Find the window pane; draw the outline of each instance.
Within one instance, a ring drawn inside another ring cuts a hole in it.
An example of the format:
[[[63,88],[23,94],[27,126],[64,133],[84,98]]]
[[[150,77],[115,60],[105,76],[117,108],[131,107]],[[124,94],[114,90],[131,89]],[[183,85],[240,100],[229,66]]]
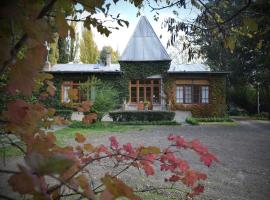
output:
[[[196,85],[194,85],[193,88],[193,103],[199,103],[200,101],[200,95],[199,97],[200,91],[200,87]]]
[[[192,86],[185,86],[185,103],[192,103]]]
[[[152,102],[151,95],[151,87],[146,87],[146,99],[147,101]]]
[[[153,96],[153,103],[157,103],[155,104],[160,103],[160,94],[159,87],[154,87]]]
[[[209,87],[207,86],[202,86],[201,89],[201,103],[209,103]]]
[[[139,102],[144,102],[144,87],[140,87],[139,90]]]
[[[136,101],[137,103],[136,89],[136,87],[131,87],[131,102],[135,103]]]
[[[63,93],[63,102],[67,102],[66,103],[70,102],[69,96],[68,95],[68,91],[70,88],[70,86],[64,86],[63,89],[64,90]]]
[[[183,92],[183,86],[177,86],[176,89],[176,102],[179,103],[183,103],[184,102],[184,98],[182,97],[184,97]]]

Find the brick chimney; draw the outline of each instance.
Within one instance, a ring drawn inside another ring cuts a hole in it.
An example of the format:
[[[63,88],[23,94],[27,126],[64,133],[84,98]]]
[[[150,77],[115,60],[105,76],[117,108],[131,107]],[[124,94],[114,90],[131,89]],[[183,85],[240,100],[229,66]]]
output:
[[[48,61],[46,61],[43,67],[43,70],[46,71],[51,71],[51,63]]]

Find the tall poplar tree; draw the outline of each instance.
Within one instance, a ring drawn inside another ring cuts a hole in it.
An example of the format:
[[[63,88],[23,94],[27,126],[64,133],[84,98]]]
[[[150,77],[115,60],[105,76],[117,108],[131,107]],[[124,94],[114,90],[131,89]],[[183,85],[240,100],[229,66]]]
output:
[[[99,54],[97,46],[94,41],[93,38],[93,36],[91,30],[85,29],[84,29],[82,34],[82,38],[80,42],[80,61],[84,63],[96,63],[98,58]]]

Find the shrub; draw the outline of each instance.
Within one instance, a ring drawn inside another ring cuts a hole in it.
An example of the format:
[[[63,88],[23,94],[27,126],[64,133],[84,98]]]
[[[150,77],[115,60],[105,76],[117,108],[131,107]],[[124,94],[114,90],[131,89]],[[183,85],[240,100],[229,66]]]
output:
[[[199,123],[197,119],[192,117],[187,117],[186,120],[186,122],[192,125],[199,125]]]
[[[165,121],[137,121],[121,122],[114,122],[115,124],[124,125],[182,125],[174,120],[172,121],[167,121],[163,120]]]
[[[73,110],[56,110],[55,113],[56,116],[60,116],[66,119],[70,120],[71,118],[71,116],[73,112]]]
[[[110,111],[114,109],[118,106],[118,95],[119,97],[117,90],[111,86],[107,84],[103,84],[98,87],[97,86],[96,92],[97,90],[95,100],[93,104],[92,111],[96,112],[98,115],[98,120],[100,121],[105,114]]]
[[[260,112],[262,113],[256,114],[255,113],[254,118],[259,119],[269,119],[269,113],[265,112]]]
[[[194,118],[199,122],[233,122],[233,120],[231,118],[227,117],[222,118],[220,117],[211,117],[209,118]]]
[[[115,122],[121,122],[140,121],[151,121],[149,122],[156,121],[170,121],[174,119],[175,114],[174,112],[166,111],[121,111],[117,112],[110,112],[109,115]]]

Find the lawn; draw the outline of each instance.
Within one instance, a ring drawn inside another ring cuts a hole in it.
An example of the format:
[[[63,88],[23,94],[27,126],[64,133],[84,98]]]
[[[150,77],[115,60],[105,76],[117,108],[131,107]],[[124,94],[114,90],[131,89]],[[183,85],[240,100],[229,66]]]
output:
[[[86,127],[88,128],[82,127],[84,128],[79,127],[75,128],[67,127],[63,129],[55,131],[55,135],[57,139],[58,144],[63,145],[64,145],[66,140],[70,139],[74,139],[76,133],[79,133],[86,136],[93,135],[104,135],[112,133],[124,133],[130,131],[142,131],[150,128],[154,126],[148,125],[128,125],[116,124],[108,122],[99,122]]]

